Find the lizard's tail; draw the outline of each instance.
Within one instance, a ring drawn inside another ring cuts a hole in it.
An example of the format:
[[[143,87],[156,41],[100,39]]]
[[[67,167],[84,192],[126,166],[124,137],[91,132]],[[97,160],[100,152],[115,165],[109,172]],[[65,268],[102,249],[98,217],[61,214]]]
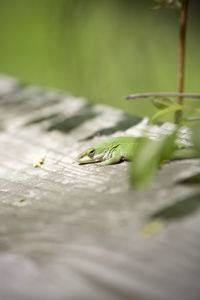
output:
[[[187,147],[189,148],[179,149],[175,150],[173,154],[172,160],[183,159],[197,158],[200,157],[200,154],[198,153],[197,152],[193,147]]]

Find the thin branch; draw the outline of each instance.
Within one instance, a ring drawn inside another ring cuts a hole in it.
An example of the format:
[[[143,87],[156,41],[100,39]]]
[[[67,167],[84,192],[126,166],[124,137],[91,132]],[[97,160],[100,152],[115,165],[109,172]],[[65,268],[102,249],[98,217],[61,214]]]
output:
[[[200,117],[196,116],[198,117],[190,117],[185,120],[187,121],[200,121]]]
[[[149,92],[151,93],[146,93],[132,94],[127,96],[126,98],[127,100],[130,99],[142,98],[151,97],[173,97],[190,98],[200,98],[200,94],[181,93],[171,93],[165,92],[161,93],[157,93]]]

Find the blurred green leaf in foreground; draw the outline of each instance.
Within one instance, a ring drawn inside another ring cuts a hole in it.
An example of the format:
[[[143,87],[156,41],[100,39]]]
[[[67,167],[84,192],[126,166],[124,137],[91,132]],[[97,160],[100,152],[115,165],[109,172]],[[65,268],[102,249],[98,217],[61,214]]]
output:
[[[151,140],[146,138],[142,138],[139,142],[136,150],[134,154],[133,160],[131,166],[131,182],[133,186],[138,187],[146,186],[152,180],[155,175],[158,168],[163,161],[169,160],[173,157],[174,149],[175,149],[176,131],[174,131],[171,135],[163,137],[158,141]]]

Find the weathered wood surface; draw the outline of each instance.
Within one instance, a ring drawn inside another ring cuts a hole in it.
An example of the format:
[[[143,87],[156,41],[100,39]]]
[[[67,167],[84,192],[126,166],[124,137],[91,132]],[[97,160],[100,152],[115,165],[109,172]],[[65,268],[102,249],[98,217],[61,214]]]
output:
[[[200,160],[177,161],[166,165],[160,170],[154,184],[147,190],[142,192],[130,189],[128,182],[128,162],[103,168],[93,165],[78,166],[73,160],[79,152],[104,137],[134,133],[136,136],[142,127],[141,123],[134,128],[140,119],[123,115],[120,111],[102,106],[90,106],[83,100],[56,92],[29,86],[22,86],[16,81],[1,76],[0,81],[0,203],[0,300],[15,300],[32,299],[51,300],[78,299],[82,300],[125,299],[195,300],[200,299],[200,216],[199,208],[200,189],[198,185],[186,185],[176,184],[177,180],[184,178],[199,171]],[[168,216],[168,222],[159,233],[148,238],[144,238],[141,232],[151,215],[162,209],[177,206],[177,200],[181,208],[180,213]],[[41,168],[33,168],[32,157],[37,155],[45,155],[45,161]],[[25,198],[24,202],[19,202],[19,198]]]

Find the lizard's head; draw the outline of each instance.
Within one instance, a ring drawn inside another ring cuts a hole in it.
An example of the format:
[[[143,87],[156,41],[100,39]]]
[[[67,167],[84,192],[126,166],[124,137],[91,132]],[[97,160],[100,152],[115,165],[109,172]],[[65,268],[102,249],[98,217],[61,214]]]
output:
[[[80,164],[86,164],[90,163],[101,162],[105,160],[106,158],[106,151],[104,147],[97,147],[93,146],[80,154],[77,158],[77,162]]]

